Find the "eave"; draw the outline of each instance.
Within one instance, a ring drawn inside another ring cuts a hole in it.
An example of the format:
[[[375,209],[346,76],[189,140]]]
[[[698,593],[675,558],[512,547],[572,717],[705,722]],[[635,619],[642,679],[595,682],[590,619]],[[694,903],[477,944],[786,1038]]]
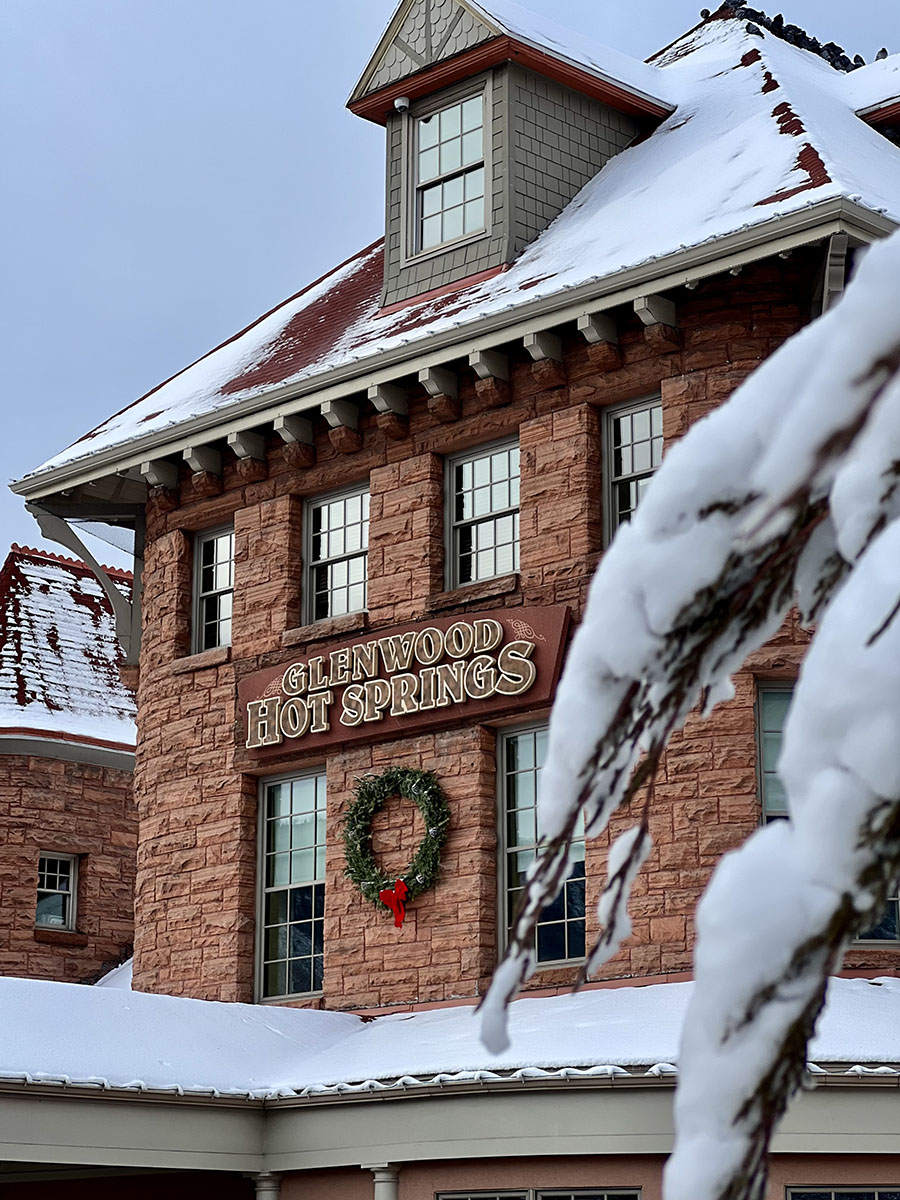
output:
[[[894,97],[857,111],[857,115],[867,123],[873,126],[888,125],[900,121],[900,97]]]
[[[642,1077],[624,1086],[619,1075],[607,1080],[546,1086],[544,1082],[456,1090],[454,1085],[330,1103],[178,1094],[177,1090],[115,1091],[102,1087],[5,1080],[0,1083],[0,1160],[6,1163],[42,1163],[65,1166],[277,1172],[355,1167],[378,1160],[402,1163],[569,1155],[665,1155],[671,1151],[673,1077]],[[794,1102],[774,1140],[775,1154],[892,1154],[896,1146],[896,1101],[899,1076],[840,1076],[814,1076],[815,1087]]]
[[[364,355],[350,363],[297,382],[265,389],[236,401],[229,409],[208,413],[12,483],[14,493],[66,516],[82,515],[86,508],[102,513],[106,495],[112,508],[124,507],[115,497],[117,489],[128,485],[128,501],[134,504],[147,490],[139,472],[142,462],[181,457],[185,447],[224,441],[230,433],[264,429],[280,417],[314,415],[324,403],[353,396],[365,405],[368,386],[396,382],[421,370],[467,360],[470,354],[513,343],[531,333],[548,331],[574,322],[586,313],[597,314],[630,303],[649,293],[665,293],[778,254],[821,242],[836,233],[847,233],[856,244],[868,244],[892,233],[896,222],[844,198],[834,198],[672,254],[491,315],[382,352]]]
[[[347,106],[354,114],[382,125],[394,108],[394,101],[403,95],[414,101],[505,62],[514,61],[585,95],[631,115],[663,119],[674,111],[674,106],[622,83],[611,77],[590,71],[568,59],[555,56],[538,46],[507,35],[502,35],[451,58],[430,66],[391,85],[358,99],[351,99]]]

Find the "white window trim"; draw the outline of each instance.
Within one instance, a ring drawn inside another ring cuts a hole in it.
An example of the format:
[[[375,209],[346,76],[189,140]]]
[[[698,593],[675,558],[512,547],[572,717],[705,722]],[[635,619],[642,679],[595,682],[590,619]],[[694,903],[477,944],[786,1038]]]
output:
[[[401,139],[402,184],[401,189],[401,269],[456,251],[472,243],[481,241],[491,236],[493,229],[493,100],[491,75],[487,74],[482,79],[475,81],[470,80],[412,107],[402,118]],[[418,250],[417,166],[416,121],[474,97],[480,93],[484,97],[484,149],[483,166],[485,174],[485,223],[482,229],[439,244],[426,250]]]
[[[456,529],[462,525],[473,525],[483,518],[457,523],[454,516],[455,500],[454,472],[457,465],[504,449],[519,448],[519,438],[516,436],[478,445],[457,453],[446,456],[444,480],[445,512],[445,587],[449,590],[479,585],[494,579],[504,578],[510,574],[517,574],[520,568],[516,567],[510,572],[460,583],[456,536]],[[519,514],[520,520],[518,551],[521,557],[521,460],[520,456],[520,498],[518,506],[497,514],[504,516],[506,512]]]
[[[216,593],[201,593],[202,571],[202,548],[203,544],[225,534],[235,535],[233,522],[194,533],[193,549],[191,640],[191,652],[195,654],[208,650],[230,646],[233,639],[233,624],[232,628],[232,639],[227,642],[218,642],[215,647],[202,647],[202,623],[201,619],[202,597],[207,594],[225,594],[224,591]],[[233,598],[234,594],[234,551],[232,557],[232,586],[230,590]]]
[[[370,495],[370,484],[367,480],[362,483],[306,498],[303,505],[302,523],[303,561],[301,606],[304,624],[311,625],[334,619],[332,615],[316,618],[314,613],[315,591],[313,584],[313,571],[315,566],[323,562],[337,560],[313,560],[312,551],[313,540],[312,521],[312,509],[319,505],[364,494]],[[369,578],[368,564],[369,546],[369,536],[367,532],[365,553],[366,563],[365,579],[366,607],[339,616],[351,616],[355,613],[368,612]],[[357,553],[345,557],[357,557]]]
[[[38,895],[45,890],[36,887],[35,902],[35,914],[34,925],[36,929],[56,930],[62,932],[72,932],[77,930],[79,874],[79,856],[71,853],[65,853],[48,850],[40,850],[38,858],[38,879],[40,872],[40,862],[44,859],[55,859],[69,862],[71,866],[70,889],[68,893],[62,893],[69,896],[68,919],[66,923],[60,924],[45,922],[39,922],[37,918],[37,903]],[[60,894],[56,892],[48,892],[45,894]]]
[[[265,953],[264,948],[265,931],[266,863],[266,788],[274,784],[292,781],[296,779],[321,776],[326,778],[326,821],[328,808],[326,765],[322,764],[299,770],[261,778],[258,785],[257,842],[257,872],[254,961],[254,984],[255,1002],[262,1004],[283,1004],[286,999],[313,998],[324,995],[324,989],[301,993],[288,993],[278,996],[266,996],[264,986]],[[323,879],[326,889],[326,910],[327,906],[327,880]]]
[[[616,506],[614,501],[613,482],[613,423],[616,418],[636,412],[652,406],[662,406],[661,393],[654,393],[623,404],[617,404],[604,408],[601,439],[601,459],[603,478],[602,499],[603,537],[604,547],[609,545],[618,527],[615,521]]]
[[[508,910],[508,864],[507,849],[505,743],[517,735],[547,730],[549,726],[549,718],[520,725],[504,726],[496,730],[495,747],[496,778],[495,785],[497,822],[497,864],[498,962],[503,958],[509,943],[509,926],[511,914]],[[539,962],[535,956],[535,971],[584,965],[587,955],[582,957]],[[587,932],[587,923],[585,915],[585,932]],[[584,884],[587,888],[587,871]]]

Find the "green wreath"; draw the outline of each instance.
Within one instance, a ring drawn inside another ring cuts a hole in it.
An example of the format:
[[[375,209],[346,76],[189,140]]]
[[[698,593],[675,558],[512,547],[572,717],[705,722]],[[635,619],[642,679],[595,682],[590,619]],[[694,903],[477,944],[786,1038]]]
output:
[[[355,884],[367,900],[378,905],[380,892],[393,886],[398,876],[386,874],[376,863],[372,850],[372,822],[375,815],[389,798],[398,795],[414,802],[422,814],[425,824],[425,834],[410,865],[400,877],[408,888],[407,902],[411,902],[435,884],[440,871],[440,853],[446,838],[450,817],[449,805],[434,773],[395,766],[378,775],[368,775],[360,778],[354,790],[354,798],[345,818],[344,837],[346,864],[345,874]]]

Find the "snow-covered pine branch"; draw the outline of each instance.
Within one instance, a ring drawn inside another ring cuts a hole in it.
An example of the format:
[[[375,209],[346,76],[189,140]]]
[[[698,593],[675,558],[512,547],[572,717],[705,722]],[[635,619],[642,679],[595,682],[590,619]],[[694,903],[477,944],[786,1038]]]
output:
[[[799,801],[795,823],[762,831],[720,866],[703,909],[696,969],[698,998],[686,1027],[679,1118],[684,1133],[666,1180],[670,1200],[737,1200],[761,1195],[768,1136],[803,1074],[808,1036],[843,946],[886,897],[890,880],[900,872],[896,774],[900,725],[900,678],[894,676],[894,701],[860,724],[841,708],[839,728],[857,731],[852,757],[834,757],[844,742],[817,736],[814,745],[823,752],[816,785],[790,765],[805,759],[801,741],[824,715],[814,709],[837,691],[822,684],[854,658],[854,697],[867,690],[866,674],[896,662],[899,583],[886,565],[897,547],[900,500],[900,234],[870,251],[840,304],[781,348],[722,406],[671,447],[632,522],[621,529],[599,567],[553,708],[540,812],[546,840],[528,880],[507,952],[483,1005],[483,1037],[492,1050],[506,1046],[506,1006],[531,971],[532,930],[542,908],[556,894],[567,872],[569,842],[582,810],[588,835],[604,830],[612,813],[652,780],[667,739],[697,704],[707,710],[730,694],[730,673],[776,632],[796,596],[807,619],[822,620],[803,680],[815,671],[817,684],[801,683],[785,733],[785,770],[789,801]],[[768,929],[765,953],[733,955],[734,921],[716,922],[714,908],[746,899],[750,874],[756,922],[759,890],[785,884],[778,911],[797,904],[793,887],[818,889],[818,900],[779,933],[781,950],[773,950],[774,929]],[[610,850],[611,877],[599,905],[604,931],[588,957],[592,971],[613,955],[630,928],[626,910],[630,884],[649,848],[646,814]],[[801,854],[829,868],[791,881],[767,856]],[[848,615],[859,596],[867,602],[854,633]],[[740,1038],[742,1075],[722,1066],[734,1052]],[[881,764],[877,776],[858,773],[865,755]],[[729,1130],[728,1153],[711,1154]],[[702,1180],[685,1165],[702,1159]]]

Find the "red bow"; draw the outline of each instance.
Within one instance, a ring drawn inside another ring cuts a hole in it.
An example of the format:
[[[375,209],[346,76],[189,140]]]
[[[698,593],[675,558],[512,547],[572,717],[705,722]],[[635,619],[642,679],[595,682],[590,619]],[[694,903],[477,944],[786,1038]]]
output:
[[[393,889],[386,889],[379,892],[379,900],[394,913],[394,924],[396,928],[401,928],[406,914],[406,906],[405,902],[408,895],[409,889],[403,880],[397,880]]]

